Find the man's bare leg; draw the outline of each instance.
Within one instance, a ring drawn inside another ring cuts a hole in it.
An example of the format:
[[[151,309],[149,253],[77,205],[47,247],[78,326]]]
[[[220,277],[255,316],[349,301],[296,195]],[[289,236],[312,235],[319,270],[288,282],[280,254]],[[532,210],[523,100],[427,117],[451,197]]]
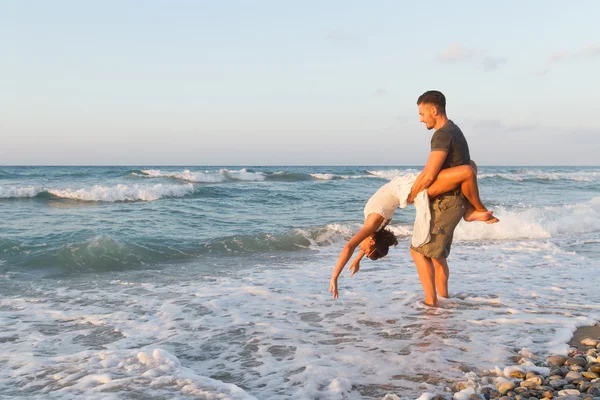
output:
[[[411,255],[415,263],[420,280],[423,287],[425,299],[424,300],[425,304],[431,306],[438,307],[439,305],[437,298],[435,282],[435,272],[434,265],[431,259],[411,249]]]
[[[435,284],[437,291],[437,295],[444,298],[449,298],[448,291],[449,269],[446,258],[431,258],[435,271]]]

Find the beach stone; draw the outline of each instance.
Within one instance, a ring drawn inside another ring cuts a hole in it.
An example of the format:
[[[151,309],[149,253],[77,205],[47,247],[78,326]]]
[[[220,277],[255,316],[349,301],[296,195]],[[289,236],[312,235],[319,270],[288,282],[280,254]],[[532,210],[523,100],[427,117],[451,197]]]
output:
[[[590,379],[590,380],[599,378],[600,376],[599,374],[594,372],[585,371],[580,374],[585,378]]]
[[[483,387],[482,389],[481,387],[480,393],[488,398],[490,398],[486,396],[486,395],[490,396],[492,391],[493,389],[490,387]]]
[[[575,365],[582,366],[580,367],[585,367],[587,364],[587,360],[581,357],[571,357],[566,360],[565,364],[570,366]]]
[[[549,386],[553,388],[554,389],[558,389],[568,384],[568,381],[564,379],[555,379],[550,381],[549,382]]]
[[[510,377],[521,379],[524,379],[526,375],[524,371],[519,370],[515,370],[510,373]]]
[[[533,375],[533,376],[528,377],[525,382],[528,382],[535,383],[535,386],[541,386],[544,382],[543,378],[542,377],[537,375]],[[522,383],[521,386],[523,386]]]
[[[481,400],[481,397],[477,394],[473,394],[475,393],[471,394],[468,398],[468,400]]]
[[[584,367],[582,367],[578,365],[573,365],[569,367],[570,372],[571,371],[580,372],[584,370]]]
[[[451,390],[454,392],[459,392],[471,386],[469,384],[468,382],[456,382],[451,386]]]
[[[553,380],[559,379],[563,379],[564,377],[564,375],[551,375],[550,377],[549,375],[548,381]]]
[[[590,338],[586,338],[582,340],[581,339],[580,343],[586,346],[590,346],[594,347],[597,346],[598,342],[597,340]]]
[[[570,371],[570,372],[566,374],[565,379],[570,383],[577,379],[582,379],[582,375],[578,372],[574,371]]]
[[[502,382],[498,384],[496,388],[500,394],[504,395],[505,394],[509,391],[513,390],[515,387],[516,386],[514,382],[509,381],[507,382]]]
[[[590,387],[586,392],[586,393],[596,397],[596,396],[600,396],[600,388],[596,387]]]
[[[565,389],[558,392],[559,396],[578,396],[581,394],[579,390],[575,389]]]
[[[553,391],[551,390],[547,390],[543,392],[542,396],[547,399],[552,399],[553,397]]]
[[[525,379],[528,379],[534,376],[538,376],[537,375],[534,371],[530,371],[526,373],[526,375]]]
[[[596,349],[590,349],[586,352],[586,356],[598,357],[596,356],[598,356],[597,351]]]
[[[494,377],[488,376],[484,376],[482,379],[481,383],[484,385],[489,385],[494,383]]]
[[[546,362],[547,360],[547,365],[550,367],[559,367],[565,364],[567,357],[560,355],[554,355],[547,357]]]
[[[503,396],[498,400],[514,400],[509,396]]]
[[[596,363],[589,366],[588,370],[589,372],[600,373],[600,363]]]
[[[525,380],[520,383],[521,388],[527,388],[532,389],[537,387],[541,385],[536,382],[530,381],[529,380]]]
[[[576,385],[572,384],[566,384],[568,385],[564,385],[563,388],[564,389],[575,389],[577,388]]]
[[[592,386],[593,385],[589,382],[582,381],[579,385],[578,389],[583,393],[583,392],[587,392]]]

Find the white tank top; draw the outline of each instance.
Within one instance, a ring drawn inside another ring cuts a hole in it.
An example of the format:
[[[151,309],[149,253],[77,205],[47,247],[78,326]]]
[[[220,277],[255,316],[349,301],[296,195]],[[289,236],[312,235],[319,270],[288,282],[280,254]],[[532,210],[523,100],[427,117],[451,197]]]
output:
[[[365,206],[364,211],[365,220],[370,214],[375,213],[380,214],[384,219],[383,224],[376,230],[378,231],[382,229],[391,222],[395,210],[399,207],[403,208],[407,205],[406,200],[417,177],[415,174],[407,174],[407,175],[396,177],[389,182],[385,184],[370,198]],[[429,199],[427,195],[427,191],[424,190],[415,197],[415,205],[417,210],[414,227],[412,242],[413,246],[418,247],[430,240],[430,235],[429,228],[431,216],[429,206]]]

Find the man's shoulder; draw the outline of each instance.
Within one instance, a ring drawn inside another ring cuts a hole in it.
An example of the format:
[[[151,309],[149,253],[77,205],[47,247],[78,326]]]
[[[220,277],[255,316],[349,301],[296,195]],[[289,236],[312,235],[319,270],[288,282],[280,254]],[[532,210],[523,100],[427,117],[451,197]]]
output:
[[[458,125],[455,124],[452,120],[448,120],[446,124],[441,128],[437,131],[442,130],[451,134],[460,133],[462,134],[462,132]]]

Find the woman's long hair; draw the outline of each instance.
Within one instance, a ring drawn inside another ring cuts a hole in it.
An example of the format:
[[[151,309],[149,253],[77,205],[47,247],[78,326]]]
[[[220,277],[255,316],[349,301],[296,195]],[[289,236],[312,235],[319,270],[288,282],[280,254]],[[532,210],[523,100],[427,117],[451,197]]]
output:
[[[385,256],[388,254],[389,248],[391,245],[395,246],[399,243],[397,239],[393,232],[386,228],[381,230],[374,233],[374,246],[376,250],[371,255],[369,258],[372,260],[376,260]]]

